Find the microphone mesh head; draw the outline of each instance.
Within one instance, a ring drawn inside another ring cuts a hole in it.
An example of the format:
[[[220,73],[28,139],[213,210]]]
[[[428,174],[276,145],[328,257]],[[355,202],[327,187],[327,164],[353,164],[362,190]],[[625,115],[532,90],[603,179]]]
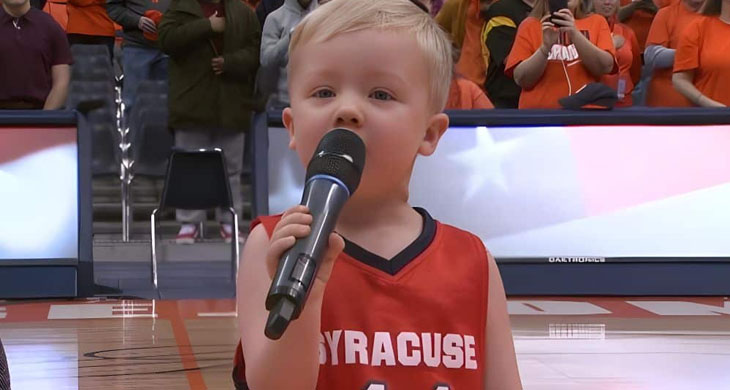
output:
[[[307,180],[316,175],[327,175],[335,177],[344,183],[347,187],[351,196],[358,187],[365,162],[365,146],[361,138],[356,134],[350,130],[342,128],[337,128],[327,132],[320,141],[314,154],[308,165],[306,179]]]

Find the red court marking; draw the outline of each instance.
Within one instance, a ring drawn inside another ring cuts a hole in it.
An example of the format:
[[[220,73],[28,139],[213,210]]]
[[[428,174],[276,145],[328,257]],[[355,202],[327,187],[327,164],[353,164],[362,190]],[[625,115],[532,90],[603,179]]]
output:
[[[611,314],[601,315],[607,317],[632,318],[653,318],[660,317],[656,314],[651,312],[630,304],[623,299],[618,300],[616,299],[602,299],[602,300],[594,302],[590,300],[587,301],[594,304],[611,312]]]
[[[48,316],[51,304],[49,303],[33,303],[29,304],[12,304],[4,306],[7,314],[5,319],[0,319],[0,322],[36,322],[47,321]]]
[[[160,318],[169,320],[171,325],[181,359],[191,390],[207,390],[203,377],[196,360],[189,336],[182,318],[176,301],[158,301],[156,309]]]

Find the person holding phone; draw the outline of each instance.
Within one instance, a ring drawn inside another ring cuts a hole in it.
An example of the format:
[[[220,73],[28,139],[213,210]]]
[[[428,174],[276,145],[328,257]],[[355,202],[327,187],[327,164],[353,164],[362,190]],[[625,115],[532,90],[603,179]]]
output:
[[[635,33],[626,25],[617,21],[617,13],[619,5],[619,0],[595,0],[593,4],[594,11],[598,14],[603,16],[607,21],[611,30],[613,40],[616,51],[616,57],[619,67],[619,73],[605,75],[601,78],[601,82],[616,90],[618,98],[616,105],[618,107],[628,107],[633,105],[632,94],[634,87],[640,79],[642,63],[641,56],[641,51]]]
[[[675,89],[695,105],[703,107],[730,107],[730,54],[730,42],[727,37],[730,36],[730,0],[708,0],[704,3],[701,13],[705,16],[694,21],[685,29],[679,40],[674,66],[673,83]]]
[[[560,108],[559,99],[573,94],[589,83],[598,82],[603,75],[617,72],[618,68],[615,58],[615,50],[609,27],[604,17],[594,14],[589,14],[585,3],[580,0],[568,0],[566,4],[560,4],[560,0],[537,0],[531,14],[519,26],[516,38],[505,67],[505,73],[511,76],[523,90],[519,103],[519,108]]]

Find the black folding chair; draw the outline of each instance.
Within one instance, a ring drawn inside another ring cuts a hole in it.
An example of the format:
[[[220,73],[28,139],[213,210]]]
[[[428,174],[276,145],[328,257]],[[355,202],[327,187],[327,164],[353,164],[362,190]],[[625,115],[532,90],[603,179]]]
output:
[[[152,211],[151,217],[152,282],[156,291],[158,287],[158,281],[156,235],[156,219],[158,211],[168,207],[190,210],[221,208],[227,210],[231,213],[233,221],[233,228],[231,272],[231,279],[234,284],[238,268],[239,251],[238,230],[238,217],[233,206],[233,201],[223,152],[220,148],[211,149],[189,150],[173,149],[168,163],[162,195],[159,207]]]

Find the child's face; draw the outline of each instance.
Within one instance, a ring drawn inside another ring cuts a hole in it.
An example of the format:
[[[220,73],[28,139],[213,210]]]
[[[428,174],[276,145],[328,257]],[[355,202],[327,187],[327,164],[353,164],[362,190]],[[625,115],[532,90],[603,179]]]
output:
[[[355,131],[363,140],[367,149],[365,170],[356,196],[371,198],[393,193],[406,196],[412,166],[417,154],[429,155],[434,151],[439,139],[448,125],[448,117],[441,113],[435,113],[430,103],[429,78],[422,54],[414,37],[404,32],[367,30],[338,35],[322,43],[309,42],[296,48],[291,57],[290,88],[291,107],[284,110],[283,121],[290,133],[290,147],[296,150],[305,167],[322,136],[332,128],[343,127]]]

